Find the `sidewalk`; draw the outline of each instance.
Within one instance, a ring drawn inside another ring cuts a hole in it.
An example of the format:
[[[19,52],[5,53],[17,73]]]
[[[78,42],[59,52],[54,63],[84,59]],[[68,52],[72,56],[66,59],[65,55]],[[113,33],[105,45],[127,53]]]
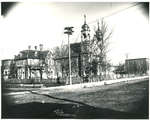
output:
[[[69,89],[74,89],[81,88],[92,87],[106,85],[117,83],[124,82],[134,82],[132,81],[137,82],[139,82],[145,80],[147,78],[149,78],[149,76],[141,76],[143,77],[128,78],[119,79],[111,80],[107,80],[95,82],[84,83],[78,84],[68,85],[64,86],[50,87],[44,88],[44,87],[40,89],[43,90],[54,90]]]
[[[56,92],[67,92],[76,90],[84,88],[91,88],[101,86],[114,84],[123,82],[132,83],[143,81],[144,81],[150,77],[148,76],[141,76],[143,77],[128,78],[119,79],[113,80],[100,81],[96,82],[84,83],[79,84],[67,85],[63,86],[49,87],[44,87],[39,89],[33,90],[31,91],[33,92],[42,91],[53,92],[51,93]],[[27,90],[26,91],[18,92],[14,92],[6,93],[3,95],[14,95],[23,94],[27,94],[31,92]]]

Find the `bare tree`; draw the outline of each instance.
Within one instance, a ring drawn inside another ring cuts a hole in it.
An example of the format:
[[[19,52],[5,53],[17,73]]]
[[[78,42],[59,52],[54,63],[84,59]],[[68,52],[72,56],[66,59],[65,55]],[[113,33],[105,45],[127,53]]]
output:
[[[108,60],[107,57],[109,42],[110,37],[111,39],[112,34],[112,30],[110,30],[109,31],[108,26],[104,20],[102,18],[100,26],[98,21],[98,27],[96,31],[95,29],[95,33],[93,39],[91,41],[91,50],[92,58],[96,60],[99,67],[100,71],[104,71],[106,73],[107,68],[108,70],[108,65],[107,67],[108,63],[110,65]]]
[[[53,53],[52,50],[49,50],[49,51],[45,59],[45,71],[47,75],[48,80],[50,78],[52,78],[52,72],[55,66],[54,65]]]
[[[16,65],[14,61],[11,61],[10,68],[9,78],[16,78],[17,76],[17,70]]]
[[[66,75],[68,76],[69,74],[69,63],[68,59],[69,61],[68,56],[68,51],[69,53],[68,48],[68,46],[67,45],[63,45],[59,47],[55,47],[53,50],[53,55],[56,65],[57,63],[56,67],[57,67],[56,71],[61,71],[62,75],[63,78],[65,74]],[[77,63],[78,64],[76,60],[76,59],[78,59],[73,57],[74,54],[71,48],[72,53],[71,56],[71,65],[72,69],[71,71],[73,74],[77,72],[78,67]]]
[[[54,58],[57,64],[56,67],[56,71],[61,71],[62,74],[62,78],[63,77],[65,70],[67,72],[69,70],[68,57],[68,47],[65,45],[64,45],[60,47],[55,47],[53,50]],[[59,66],[60,64],[60,68]]]

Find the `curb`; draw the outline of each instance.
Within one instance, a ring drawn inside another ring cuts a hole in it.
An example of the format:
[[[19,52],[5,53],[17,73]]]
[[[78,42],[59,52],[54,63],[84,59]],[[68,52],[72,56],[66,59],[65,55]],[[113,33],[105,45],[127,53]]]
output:
[[[40,87],[40,91],[43,90],[58,90],[56,91],[65,90],[70,90],[82,88],[96,87],[97,86],[109,85],[122,82],[128,82],[136,80],[139,80],[144,81],[140,79],[145,79],[150,77],[148,76],[144,76],[142,77],[129,78],[117,79],[113,80],[109,80],[94,82],[87,83],[77,84],[71,85],[59,86],[53,87],[41,88]],[[6,93],[3,95],[13,95],[26,94],[30,93],[29,91],[26,91],[22,92],[16,92]],[[36,91],[32,90],[35,92],[39,91],[39,90],[34,90]]]

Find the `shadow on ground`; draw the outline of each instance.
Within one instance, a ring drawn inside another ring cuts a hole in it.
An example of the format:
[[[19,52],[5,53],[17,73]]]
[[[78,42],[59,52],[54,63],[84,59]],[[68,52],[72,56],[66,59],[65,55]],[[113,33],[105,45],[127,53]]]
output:
[[[22,104],[18,104],[12,105],[6,104],[7,102],[3,99],[2,110],[2,118],[30,118],[34,119],[41,118],[49,118],[51,119],[66,118],[93,119],[99,118],[100,119],[144,119],[148,118],[148,99],[146,98],[139,102],[139,109],[131,111],[129,112],[131,113],[122,112],[108,109],[93,107],[81,102],[67,99],[59,98],[44,94],[35,93],[31,91],[30,90],[31,93],[46,96],[50,98],[57,99],[69,102],[68,104],[50,103],[41,103],[35,102]]]

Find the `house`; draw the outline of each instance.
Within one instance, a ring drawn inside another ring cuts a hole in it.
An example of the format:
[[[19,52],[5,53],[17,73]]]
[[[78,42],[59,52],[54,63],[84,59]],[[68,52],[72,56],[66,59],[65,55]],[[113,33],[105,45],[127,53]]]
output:
[[[36,45],[34,50],[31,50],[31,48],[29,45],[28,50],[19,51],[21,52],[16,56],[15,57],[14,59],[17,71],[17,78],[20,79],[42,79],[42,76],[44,68],[45,63],[45,59],[48,53],[48,51],[43,51],[43,47],[44,46],[40,45],[40,49],[38,50]]]
[[[48,61],[52,61],[52,58],[47,60],[47,62],[46,61],[47,55],[50,54],[52,54],[47,50],[43,50],[43,46],[44,45],[40,44],[38,49],[36,45],[34,49],[31,49],[31,45],[30,47],[29,45],[27,50],[20,51],[18,55],[15,55],[14,59],[12,59],[2,60],[2,71],[1,69],[2,75],[2,79],[5,80],[13,78],[21,80],[33,79],[39,81],[43,79],[45,73],[45,69]]]

